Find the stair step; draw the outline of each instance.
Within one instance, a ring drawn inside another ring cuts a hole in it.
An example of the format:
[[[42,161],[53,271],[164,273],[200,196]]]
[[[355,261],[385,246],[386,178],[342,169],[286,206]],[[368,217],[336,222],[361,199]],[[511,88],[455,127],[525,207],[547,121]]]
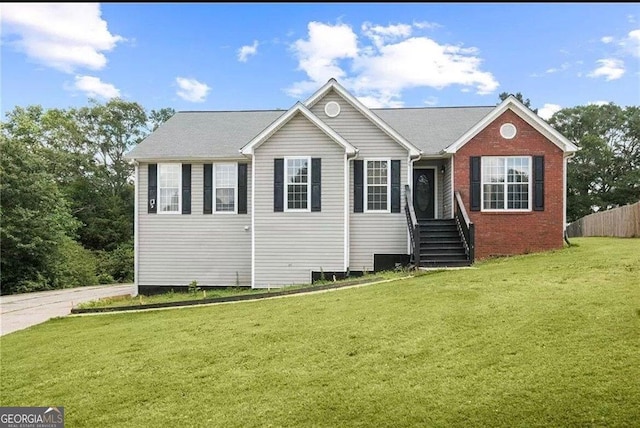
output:
[[[448,255],[456,256],[460,255],[466,257],[466,250],[460,246],[456,248],[445,248],[447,249],[439,248],[420,248],[420,254],[421,258],[425,257],[438,256],[450,256]]]
[[[420,261],[419,266],[427,268],[432,267],[458,267],[469,266],[472,264],[467,260],[463,261],[459,260],[440,260],[438,261]]]

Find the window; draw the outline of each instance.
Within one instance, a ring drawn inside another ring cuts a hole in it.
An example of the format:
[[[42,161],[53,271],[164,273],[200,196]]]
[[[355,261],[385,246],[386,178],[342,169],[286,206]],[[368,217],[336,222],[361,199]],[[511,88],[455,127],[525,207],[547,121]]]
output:
[[[387,212],[389,209],[390,185],[389,170],[389,160],[366,160],[366,210],[369,211],[383,211]]]
[[[308,211],[310,206],[309,172],[310,158],[285,158],[285,180],[286,186],[285,190],[286,194],[286,208],[288,211],[295,210]]]
[[[159,201],[159,213],[180,213],[181,177],[181,164],[177,163],[171,163],[169,164],[158,164]]]
[[[215,212],[227,212],[234,213],[236,210],[236,205],[237,169],[236,164],[215,164]]]
[[[531,180],[531,157],[482,157],[482,204],[483,210],[530,210]]]

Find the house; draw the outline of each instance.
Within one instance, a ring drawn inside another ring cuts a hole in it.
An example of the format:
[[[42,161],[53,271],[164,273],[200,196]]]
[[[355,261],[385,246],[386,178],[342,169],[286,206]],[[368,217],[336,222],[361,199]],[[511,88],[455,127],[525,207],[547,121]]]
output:
[[[230,286],[273,287],[311,282],[316,277],[385,269],[404,262],[424,266],[469,266],[475,259],[562,248],[565,221],[567,161],[578,148],[512,96],[497,106],[438,108],[367,108],[333,78],[304,102],[298,102],[288,110],[196,112],[178,112],[126,155],[135,163],[136,202],[135,215],[135,277],[140,293],[183,287],[196,280],[200,287]]]

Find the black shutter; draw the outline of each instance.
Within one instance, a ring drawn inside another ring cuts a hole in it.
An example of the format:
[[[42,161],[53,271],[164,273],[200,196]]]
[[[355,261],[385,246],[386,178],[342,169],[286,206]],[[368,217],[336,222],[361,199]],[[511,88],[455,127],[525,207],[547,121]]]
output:
[[[312,158],[311,163],[311,211],[317,212],[321,211],[321,158]]]
[[[157,164],[148,164],[148,213],[153,214],[157,213]]]
[[[400,191],[401,173],[400,175],[401,167],[401,160],[391,160],[391,213],[397,213],[401,212],[401,202]]]
[[[481,158],[477,156],[470,158],[470,211],[480,211],[481,207]]]
[[[248,165],[245,163],[239,163],[238,166],[238,214],[247,214],[247,173]]]
[[[212,214],[212,202],[213,198],[212,179],[212,164],[204,164],[204,183],[203,190],[204,188],[203,201],[203,214]]]
[[[363,212],[363,201],[364,197],[363,190],[363,168],[364,164],[363,160],[354,160],[354,212],[359,213]]]
[[[182,214],[191,214],[191,164],[182,164]]]
[[[283,203],[284,189],[284,158],[275,158],[274,161],[274,212],[282,212],[284,209]]]
[[[534,166],[533,171],[534,172],[533,177],[534,184],[533,189],[533,210],[538,211],[544,211],[544,156],[533,156],[533,162]]]

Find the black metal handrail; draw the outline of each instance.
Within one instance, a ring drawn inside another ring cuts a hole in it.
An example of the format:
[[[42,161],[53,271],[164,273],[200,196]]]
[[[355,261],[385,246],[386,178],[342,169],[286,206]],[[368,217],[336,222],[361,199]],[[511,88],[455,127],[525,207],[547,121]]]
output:
[[[412,201],[411,190],[410,185],[405,185],[405,211],[412,249],[411,262],[417,266],[420,261],[420,235],[419,226]]]
[[[468,215],[464,206],[460,193],[456,191],[455,194],[455,217],[457,225],[463,239],[464,247],[470,262],[473,263],[475,255],[475,227]]]

